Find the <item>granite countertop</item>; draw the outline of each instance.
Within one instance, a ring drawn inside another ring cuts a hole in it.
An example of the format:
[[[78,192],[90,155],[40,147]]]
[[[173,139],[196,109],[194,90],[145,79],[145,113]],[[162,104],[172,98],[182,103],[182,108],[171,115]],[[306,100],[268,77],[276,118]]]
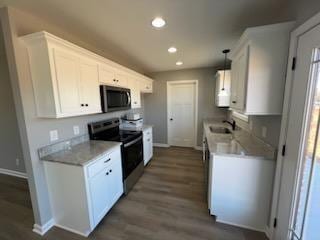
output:
[[[93,161],[97,158],[106,153],[113,151],[117,147],[121,146],[121,142],[101,141],[95,141],[89,140],[73,146],[71,146],[67,149],[62,150],[48,155],[41,158],[41,160],[46,161],[57,162],[72,165],[84,166]]]
[[[218,155],[232,155],[248,157],[258,157],[266,159],[270,159],[274,160],[276,155],[276,149],[268,144],[257,138],[245,130],[239,129],[232,131],[231,126],[226,123],[224,123],[220,120],[209,119],[204,121],[204,131],[207,141],[209,150],[211,154]],[[227,128],[233,132],[231,134],[222,134],[212,133],[210,130],[210,126],[219,127],[223,127]]]

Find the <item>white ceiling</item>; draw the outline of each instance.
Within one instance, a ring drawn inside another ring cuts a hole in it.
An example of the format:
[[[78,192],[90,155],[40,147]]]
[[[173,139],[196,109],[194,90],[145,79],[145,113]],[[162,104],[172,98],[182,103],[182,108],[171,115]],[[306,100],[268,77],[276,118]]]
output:
[[[134,59],[139,66],[147,72],[153,72],[189,68],[216,66],[221,66],[223,58],[221,51],[226,48],[232,48],[239,37],[246,27],[254,26],[290,20],[289,12],[285,11],[289,0],[53,0],[0,0],[0,4],[8,5],[23,10],[69,29],[80,36],[89,33],[92,38],[100,42],[105,41],[117,46],[118,50]],[[151,27],[150,22],[156,16],[163,16],[168,23],[164,29],[156,30]],[[167,48],[174,45],[179,51],[175,54],[168,54]],[[175,66],[176,60],[182,60],[185,64],[180,67]]]

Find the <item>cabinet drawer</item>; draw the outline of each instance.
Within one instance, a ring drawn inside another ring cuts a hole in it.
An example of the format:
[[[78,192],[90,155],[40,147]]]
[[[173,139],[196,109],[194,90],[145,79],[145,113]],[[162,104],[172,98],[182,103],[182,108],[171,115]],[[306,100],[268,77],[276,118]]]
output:
[[[121,156],[119,153],[119,149],[104,155],[99,159],[92,164],[88,166],[87,170],[88,174],[89,179],[90,178],[94,176],[107,167],[111,164],[116,161],[120,161],[121,163]]]

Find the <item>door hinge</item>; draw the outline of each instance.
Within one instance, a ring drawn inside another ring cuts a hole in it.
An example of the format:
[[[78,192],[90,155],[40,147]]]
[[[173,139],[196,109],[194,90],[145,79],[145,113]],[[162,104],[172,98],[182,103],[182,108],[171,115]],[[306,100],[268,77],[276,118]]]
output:
[[[283,145],[282,150],[282,156],[285,156],[286,150],[286,145]]]
[[[293,72],[296,68],[296,58],[295,56],[292,60],[292,70]]]
[[[273,227],[276,228],[277,226],[277,218],[274,219]]]

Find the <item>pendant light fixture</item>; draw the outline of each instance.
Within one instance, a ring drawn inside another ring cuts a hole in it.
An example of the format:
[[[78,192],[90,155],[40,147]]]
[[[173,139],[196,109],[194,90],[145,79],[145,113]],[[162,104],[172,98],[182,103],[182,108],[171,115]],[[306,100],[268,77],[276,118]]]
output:
[[[226,96],[227,94],[226,90],[225,89],[225,80],[226,74],[227,60],[227,56],[230,51],[230,49],[226,49],[221,52],[225,55],[224,62],[224,74],[223,78],[222,87],[219,93],[219,96]]]

